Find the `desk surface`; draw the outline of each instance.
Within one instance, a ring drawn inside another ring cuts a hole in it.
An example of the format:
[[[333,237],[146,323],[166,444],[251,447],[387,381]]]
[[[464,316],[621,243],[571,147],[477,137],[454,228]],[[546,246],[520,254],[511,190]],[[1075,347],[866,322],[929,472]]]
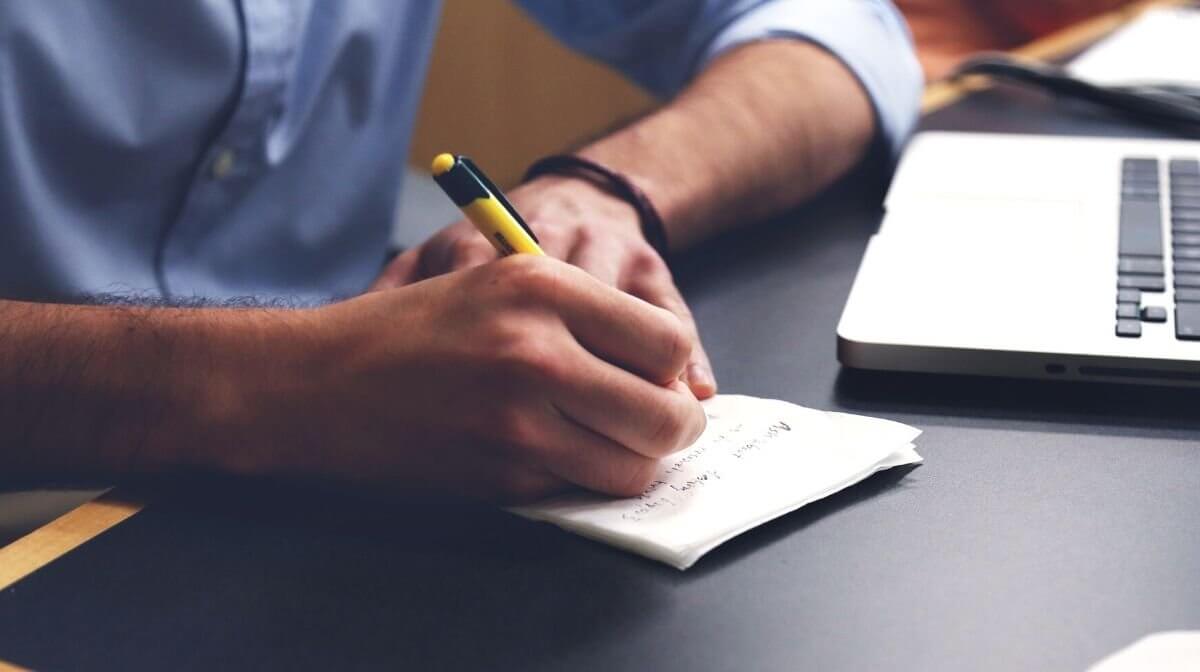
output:
[[[843,185],[814,205],[739,242],[713,246],[684,259],[678,272],[725,391],[781,398],[807,405],[884,416],[923,427],[919,448],[928,462],[914,470],[889,472],[738,538],[683,573],[497,511],[447,502],[414,502],[383,507],[260,485],[197,484],[210,495],[167,498],[0,594],[0,658],[38,668],[360,667],[613,670],[844,669],[1077,670],[1151,630],[1200,627],[1200,524],[1200,420],[1195,392],[845,371],[835,361],[834,328],[868,237],[879,221],[880,188],[860,179]],[[1145,135],[1082,110],[1054,110],[1038,96],[1004,91],[982,93],[927,118],[926,128]]]

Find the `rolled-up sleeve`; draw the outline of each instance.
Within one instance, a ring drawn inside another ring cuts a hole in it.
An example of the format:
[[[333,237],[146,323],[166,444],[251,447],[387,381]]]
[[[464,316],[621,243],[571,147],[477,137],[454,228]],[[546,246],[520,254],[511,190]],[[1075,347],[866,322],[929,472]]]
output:
[[[762,39],[793,38],[815,43],[841,60],[861,84],[872,102],[881,136],[896,156],[916,124],[923,80],[906,24],[892,3],[886,0],[625,0],[578,2],[574,0],[519,0],[522,7],[565,43],[620,70],[628,77],[660,96],[671,96],[715,57],[737,46]]]

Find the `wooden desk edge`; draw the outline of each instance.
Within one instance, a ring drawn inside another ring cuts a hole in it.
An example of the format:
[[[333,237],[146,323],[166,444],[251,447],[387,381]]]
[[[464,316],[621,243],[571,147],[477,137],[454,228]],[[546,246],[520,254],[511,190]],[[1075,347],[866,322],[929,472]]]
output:
[[[123,500],[110,492],[67,513],[0,549],[0,590],[6,589],[37,570],[132,516],[142,509],[141,504]]]
[[[132,516],[142,509],[141,504],[121,500],[118,496],[110,493],[83,505],[4,547],[0,547],[0,590],[6,589],[22,579]],[[1016,56],[1037,59],[1051,58],[1069,53],[1101,38],[1151,7],[1186,5],[1189,0],[1143,0],[1118,10],[1101,15],[1043,38],[1011,52]],[[921,112],[926,114],[950,105],[972,92],[989,86],[985,79],[968,78],[962,81],[937,81],[927,86],[922,99]],[[4,668],[5,663],[0,660],[0,672],[18,668]]]
[[[1190,0],[1142,0],[1074,25],[1030,43],[1008,53],[1016,57],[1039,60],[1051,59],[1066,55],[1098,40],[1130,21],[1146,10],[1157,7],[1180,6],[1190,4]],[[941,80],[929,83],[922,97],[921,112],[927,114],[952,104],[972,92],[987,88],[988,82],[983,78],[966,78],[960,81],[952,80]]]

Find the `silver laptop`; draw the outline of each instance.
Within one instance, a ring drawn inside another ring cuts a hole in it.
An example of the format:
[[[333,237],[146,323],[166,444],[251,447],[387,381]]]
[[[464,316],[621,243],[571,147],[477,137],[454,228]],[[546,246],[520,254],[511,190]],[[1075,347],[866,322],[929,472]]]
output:
[[[870,369],[1200,386],[1200,142],[927,132],[918,136],[907,150],[885,202],[886,215],[879,232],[871,239],[838,327],[838,357],[845,366]]]

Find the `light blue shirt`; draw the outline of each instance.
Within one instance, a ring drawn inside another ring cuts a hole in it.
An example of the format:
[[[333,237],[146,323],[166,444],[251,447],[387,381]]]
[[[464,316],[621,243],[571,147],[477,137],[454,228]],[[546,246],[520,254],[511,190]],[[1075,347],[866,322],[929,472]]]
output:
[[[434,0],[6,0],[0,11],[0,297],[67,301],[81,294],[123,292],[175,298],[286,297],[305,303],[356,294],[380,271],[440,8]],[[658,95],[669,96],[719,52],[764,37],[791,36],[824,45],[849,66],[874,102],[880,131],[894,150],[907,138],[915,120],[921,81],[904,22],[885,0],[521,0],[522,7],[568,45],[610,64]]]

